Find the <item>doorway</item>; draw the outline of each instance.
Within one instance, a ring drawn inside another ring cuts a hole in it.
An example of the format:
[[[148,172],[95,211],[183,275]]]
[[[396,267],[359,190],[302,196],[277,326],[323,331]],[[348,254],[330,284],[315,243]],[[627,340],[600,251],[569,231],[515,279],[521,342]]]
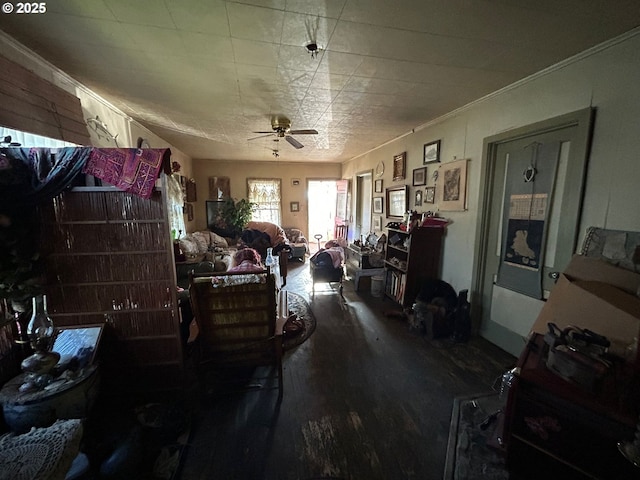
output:
[[[307,185],[309,211],[308,220],[308,238],[311,256],[318,251],[318,241],[315,236],[322,235],[319,242],[321,246],[334,236],[334,230],[336,213],[337,195],[337,180],[308,180]]]
[[[479,210],[481,217],[476,238],[476,251],[473,276],[472,316],[475,330],[493,343],[516,356],[520,354],[526,338],[546,299],[553,288],[558,273],[565,269],[576,249],[585,175],[591,135],[594,110],[590,108],[511,131],[485,139],[483,156],[486,160],[481,173],[481,188],[484,193],[480,200]],[[551,170],[551,180],[548,186],[544,219],[544,232],[539,245],[540,264],[534,269],[537,276],[534,282],[539,282],[537,294],[501,278],[507,263],[511,239],[509,235],[510,210],[514,204],[513,199],[524,196],[510,194],[520,187],[514,184],[527,182],[526,171],[519,162],[528,155],[531,146],[548,147],[555,152],[544,161],[556,164],[539,164],[533,171]]]
[[[366,238],[372,230],[371,225],[372,211],[371,207],[372,195],[372,171],[356,174],[355,199],[356,197],[355,214],[353,238],[358,239]]]

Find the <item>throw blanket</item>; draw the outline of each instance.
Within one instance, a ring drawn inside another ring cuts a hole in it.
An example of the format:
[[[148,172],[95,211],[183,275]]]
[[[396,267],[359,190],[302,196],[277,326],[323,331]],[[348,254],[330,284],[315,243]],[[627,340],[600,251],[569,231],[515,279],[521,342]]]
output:
[[[116,149],[112,148],[104,149],[93,148],[83,171],[84,173],[92,175],[112,185],[121,190],[136,194],[144,198],[150,198],[155,182],[163,165],[169,163],[170,149],[142,149],[128,148]]]
[[[318,251],[310,260],[316,264],[320,265],[323,262],[322,257],[328,255],[331,261],[333,268],[340,268],[344,261],[345,260],[344,251],[341,247],[332,247],[322,250]]]

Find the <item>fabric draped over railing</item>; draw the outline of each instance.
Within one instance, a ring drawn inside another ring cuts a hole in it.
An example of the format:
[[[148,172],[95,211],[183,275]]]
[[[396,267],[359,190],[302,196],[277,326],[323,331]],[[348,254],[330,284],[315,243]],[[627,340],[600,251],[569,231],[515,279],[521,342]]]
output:
[[[0,148],[0,209],[18,206],[36,205],[54,197],[69,187],[80,173],[89,173],[123,190],[149,199],[161,168],[170,174],[170,149],[104,149],[76,147],[54,148]]]
[[[67,148],[58,149],[38,148],[12,148],[0,149],[0,207],[36,205],[54,197],[68,187],[82,170],[89,155],[91,148]]]

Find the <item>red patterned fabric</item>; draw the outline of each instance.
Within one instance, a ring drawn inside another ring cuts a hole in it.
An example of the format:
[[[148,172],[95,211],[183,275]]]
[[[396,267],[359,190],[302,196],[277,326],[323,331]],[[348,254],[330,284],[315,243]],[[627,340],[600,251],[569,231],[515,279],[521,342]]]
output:
[[[170,150],[165,149],[108,148],[102,149],[94,147],[84,168],[83,173],[92,175],[120,189],[146,198],[150,197],[161,168],[169,164]]]

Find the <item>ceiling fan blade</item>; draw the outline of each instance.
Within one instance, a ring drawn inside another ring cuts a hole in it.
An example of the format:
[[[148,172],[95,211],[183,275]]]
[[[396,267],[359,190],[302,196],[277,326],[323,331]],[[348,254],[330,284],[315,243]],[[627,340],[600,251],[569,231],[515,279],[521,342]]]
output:
[[[298,135],[301,134],[318,134],[318,131],[314,129],[302,129],[300,130],[291,130],[287,133],[292,134]]]
[[[273,133],[268,133],[265,135],[261,135],[257,137],[253,137],[246,140],[249,141],[250,141],[258,139],[267,137],[272,136],[275,134]],[[252,132],[255,133],[262,133],[260,132]]]
[[[304,147],[304,145],[303,145],[294,138],[290,136],[286,136],[285,138],[288,143],[289,143],[297,149],[300,149]]]
[[[264,134],[269,134],[269,133],[273,134],[275,132],[272,130],[270,131],[254,131],[251,133]]]

